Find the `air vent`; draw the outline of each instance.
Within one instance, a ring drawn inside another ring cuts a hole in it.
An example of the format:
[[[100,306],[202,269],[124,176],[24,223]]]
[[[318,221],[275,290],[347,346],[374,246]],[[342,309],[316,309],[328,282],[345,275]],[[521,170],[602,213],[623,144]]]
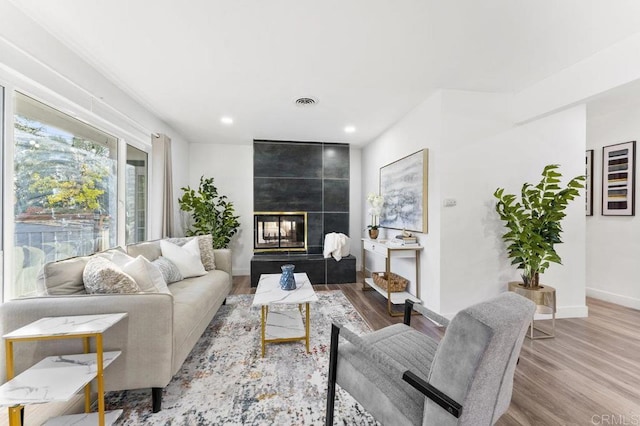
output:
[[[311,106],[316,104],[319,102],[315,99],[310,97],[301,97],[295,100],[295,104],[298,106],[305,107]]]

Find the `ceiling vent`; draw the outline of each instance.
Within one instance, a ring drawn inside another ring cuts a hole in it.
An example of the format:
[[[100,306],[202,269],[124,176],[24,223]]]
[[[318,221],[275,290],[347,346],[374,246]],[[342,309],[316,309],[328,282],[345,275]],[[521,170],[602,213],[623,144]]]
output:
[[[294,102],[297,106],[304,107],[312,106],[318,103],[318,102],[315,98],[307,97],[301,97],[297,99]]]

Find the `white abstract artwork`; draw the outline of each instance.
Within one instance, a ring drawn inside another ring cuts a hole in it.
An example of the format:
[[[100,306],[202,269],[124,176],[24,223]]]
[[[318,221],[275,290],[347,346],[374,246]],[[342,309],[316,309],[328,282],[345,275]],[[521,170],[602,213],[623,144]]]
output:
[[[385,199],[380,218],[380,226],[385,228],[398,229],[405,229],[409,231],[427,233],[427,187],[428,165],[428,150],[424,149],[380,168],[380,193]]]

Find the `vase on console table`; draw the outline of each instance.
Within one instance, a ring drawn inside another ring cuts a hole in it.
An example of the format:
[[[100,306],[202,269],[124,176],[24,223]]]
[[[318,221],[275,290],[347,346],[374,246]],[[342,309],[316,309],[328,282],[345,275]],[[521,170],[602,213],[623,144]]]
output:
[[[296,286],[294,274],[295,265],[291,264],[286,264],[281,266],[282,274],[280,278],[280,285],[281,289],[286,291],[295,290]]]
[[[377,228],[373,229],[369,229],[368,231],[370,240],[371,239],[377,239],[377,238],[379,234],[379,229]]]

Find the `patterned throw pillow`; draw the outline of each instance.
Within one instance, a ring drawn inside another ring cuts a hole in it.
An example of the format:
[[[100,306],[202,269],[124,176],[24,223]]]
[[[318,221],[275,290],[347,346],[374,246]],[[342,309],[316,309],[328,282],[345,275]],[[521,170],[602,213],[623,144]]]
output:
[[[83,280],[86,291],[90,294],[136,293],[140,292],[139,287],[131,276],[122,271],[122,269],[109,260],[99,256],[95,256],[88,261],[83,272]]]
[[[174,263],[165,257],[161,256],[152,262],[153,265],[157,267],[160,271],[166,283],[170,284],[174,282],[181,281],[183,277],[178,268]]]
[[[214,251],[213,248],[213,243],[212,236],[209,234],[205,235],[198,236],[198,240],[199,244],[201,259],[203,265],[206,271],[216,270]]]

